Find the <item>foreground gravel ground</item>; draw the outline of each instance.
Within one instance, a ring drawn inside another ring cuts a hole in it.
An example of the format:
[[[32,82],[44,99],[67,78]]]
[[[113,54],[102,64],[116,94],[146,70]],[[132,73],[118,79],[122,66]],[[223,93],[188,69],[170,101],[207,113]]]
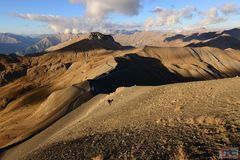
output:
[[[120,88],[114,93],[107,95],[99,95],[67,115],[40,133],[21,144],[5,152],[2,158],[3,160],[32,159],[30,160],[93,159],[97,160],[106,159],[219,159],[219,150],[226,147],[239,147],[240,141],[240,78],[227,79],[167,85],[155,87],[140,87]]]

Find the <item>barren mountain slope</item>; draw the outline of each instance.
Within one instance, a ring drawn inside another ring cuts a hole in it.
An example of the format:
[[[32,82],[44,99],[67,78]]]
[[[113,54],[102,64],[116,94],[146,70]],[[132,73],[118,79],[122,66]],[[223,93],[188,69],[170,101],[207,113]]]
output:
[[[61,43],[55,46],[49,48],[45,51],[74,51],[78,52],[83,51],[81,52],[97,49],[117,50],[123,49],[123,46],[122,46],[118,43],[114,41],[113,37],[109,35],[105,35],[98,32],[93,32],[91,33],[82,35],[79,37],[77,37],[63,43]]]
[[[176,35],[174,34],[163,34],[159,32],[138,32],[128,35],[126,35],[122,34],[114,36],[114,39],[121,44],[125,46],[132,46],[136,47],[149,46],[166,47],[172,46],[181,47],[186,46],[181,42],[183,41],[165,42],[163,41],[168,37]]]
[[[92,36],[57,51],[38,56],[18,57],[9,57],[5,56],[1,57],[2,70],[1,75],[3,83],[0,89],[0,105],[2,109],[0,112],[0,149],[16,143],[29,137],[44,129],[65,115],[89,100],[93,97],[100,94],[113,93],[118,87],[145,86],[156,86],[173,83],[197,80],[207,80],[211,79],[232,77],[240,75],[240,54],[238,50],[229,49],[223,50],[208,47],[200,48],[167,48],[147,47],[125,50],[119,50],[115,51],[104,48],[105,44],[113,44],[118,46],[111,37],[106,40],[98,39],[98,34],[93,34]],[[19,76],[15,76],[14,72],[24,65],[24,72]],[[88,45],[84,48],[85,45],[76,46],[76,45],[88,41],[95,50],[89,50]],[[2,74],[9,70],[10,78],[6,82],[6,76]],[[114,50],[118,48],[113,47]]]
[[[217,159],[219,150],[226,146],[237,146],[240,142],[240,136],[239,132],[240,126],[240,108],[240,79],[238,78],[200,82],[173,84],[155,87],[142,87],[120,88],[115,92],[109,95],[102,94],[95,97],[64,117],[42,132],[25,142],[6,152],[2,159],[6,160],[27,159],[92,159],[96,158],[101,159],[202,159]]]
[[[87,53],[83,54],[67,53],[51,53],[38,57],[32,57],[32,62],[36,61],[33,66],[30,66],[25,75],[13,82],[1,87],[1,105],[3,109],[0,113],[1,128],[2,132],[0,134],[2,147],[7,146],[25,138],[55,121],[60,117],[67,113],[68,109],[73,103],[80,104],[88,100],[93,96],[100,93],[107,93],[114,92],[118,87],[138,85],[142,86],[157,85],[187,81],[209,79],[231,77],[239,75],[240,61],[240,56],[238,51],[225,51],[217,49],[207,48],[200,48],[196,49],[186,48],[163,48],[143,47],[145,48],[134,49],[126,51],[121,51],[110,53],[104,53],[100,54],[95,53],[89,54],[90,58],[85,58],[88,57]],[[56,99],[62,99],[61,96],[65,91],[66,90],[73,95],[58,105]],[[83,100],[77,100],[86,95],[93,95]],[[79,84],[80,91],[71,85],[75,84]],[[52,108],[51,113],[45,107]],[[21,120],[21,124],[14,123]],[[60,115],[59,112],[66,108]],[[30,57],[27,56],[28,62]],[[16,114],[19,116],[11,116]],[[32,120],[28,119],[32,116]],[[37,111],[44,109],[44,111]]]
[[[224,49],[230,48],[235,49],[240,49],[240,42],[239,40],[235,38],[230,36],[231,35],[220,35],[222,36],[215,37],[209,40],[195,43],[188,44],[187,46],[190,47],[204,47],[206,46],[219,48]]]
[[[193,47],[214,47],[224,49],[230,48],[235,49],[240,49],[240,41],[239,39],[240,31],[239,27],[234,29],[221,31],[211,31],[197,32],[191,33],[193,32],[177,34],[171,33],[163,34],[159,32],[137,32],[133,34],[127,35],[122,34],[114,36],[115,40],[122,44],[122,45],[126,45],[138,47],[145,46],[170,47],[186,47],[184,46]]]

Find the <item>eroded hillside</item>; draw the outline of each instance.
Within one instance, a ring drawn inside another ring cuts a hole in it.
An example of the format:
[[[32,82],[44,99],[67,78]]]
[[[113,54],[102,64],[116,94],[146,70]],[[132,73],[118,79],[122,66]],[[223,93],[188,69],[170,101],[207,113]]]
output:
[[[4,148],[17,143],[39,132],[58,120],[62,117],[90,100],[96,96],[113,93],[120,87],[143,86],[156,86],[173,83],[234,77],[240,74],[240,51],[231,49],[223,50],[208,47],[196,48],[170,48],[146,47],[127,49],[116,42],[111,37],[97,34],[95,33],[88,37],[72,44],[42,55],[23,57],[16,57],[2,56],[0,61],[1,77],[0,100],[1,111],[0,112],[0,148]],[[209,123],[226,123],[220,118],[210,117]],[[198,116],[189,117],[190,125],[194,125]],[[204,117],[200,118],[201,124],[208,118],[209,112]],[[176,114],[181,112],[181,106],[176,105]],[[201,91],[200,86],[196,92],[196,97]],[[111,97],[107,103],[113,103]],[[238,78],[235,85],[233,88],[238,86]],[[194,132],[191,128],[188,132]]]

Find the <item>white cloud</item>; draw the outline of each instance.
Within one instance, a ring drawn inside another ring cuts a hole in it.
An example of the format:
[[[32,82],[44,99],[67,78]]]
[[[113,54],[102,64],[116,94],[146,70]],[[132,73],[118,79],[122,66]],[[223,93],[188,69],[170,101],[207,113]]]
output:
[[[240,13],[240,9],[237,4],[233,3],[225,3],[224,5],[216,7],[212,7],[210,8],[205,12],[199,13],[202,15],[203,19],[199,24],[196,25],[201,25],[205,26],[215,24],[221,23],[227,21],[229,19],[229,15],[235,15]]]
[[[240,8],[237,4],[233,3],[228,3],[219,6],[215,6],[211,7],[205,11],[199,11],[196,7],[192,6],[188,6],[184,8],[180,9],[171,9],[158,7],[152,11],[155,13],[155,16],[150,17],[145,20],[144,26],[145,30],[158,29],[161,27],[161,29],[168,28],[166,29],[182,28],[180,27],[186,28],[190,27],[191,28],[199,28],[221,23],[227,21],[230,17],[235,15],[240,14]],[[192,19],[194,20],[187,25],[182,23],[184,19]]]
[[[164,26],[170,26],[178,24],[180,24],[183,19],[191,19],[193,16],[197,11],[197,9],[193,6],[187,6],[187,7],[180,9],[170,9],[162,8],[158,7],[152,11],[155,13],[155,18],[151,17],[148,18],[145,22],[145,29],[149,29],[149,27]]]
[[[46,23],[52,31],[56,32],[67,33],[74,33],[85,32],[98,31],[108,33],[123,29],[128,30],[140,29],[151,30],[168,29],[185,28],[190,26],[193,27],[204,27],[209,25],[216,24],[226,21],[231,16],[240,13],[240,7],[233,3],[227,3],[221,6],[212,7],[205,11],[198,11],[197,7],[191,6],[187,6],[183,8],[177,9],[172,9],[157,7],[152,11],[153,15],[149,17],[141,24],[133,24],[135,23],[123,24],[111,23],[109,14],[116,13],[131,16],[139,14],[142,0],[68,0],[73,4],[79,4],[84,5],[86,9],[84,15],[77,17],[67,17],[51,15],[24,14],[13,14],[13,16],[34,21],[38,21]],[[193,19],[193,21],[189,21],[188,26],[185,24],[181,24],[187,19]]]
[[[240,7],[233,3],[228,3],[224,4],[224,5],[220,7],[221,12],[226,15],[235,14],[236,14],[240,13]]]
[[[222,16],[220,16],[219,11],[219,9],[215,7],[210,8],[207,12],[201,14],[205,17],[204,18],[200,23],[201,25],[205,25],[216,24],[222,22],[226,20],[226,18]]]
[[[124,29],[139,29],[140,25],[136,24],[115,24],[107,21],[109,13],[117,13],[132,16],[138,14],[141,7],[140,2],[142,0],[68,0],[74,4],[78,3],[82,4],[86,7],[86,11],[85,15],[77,17],[73,17],[69,18],[61,16],[49,15],[26,14],[11,14],[14,16],[21,18],[35,21],[39,21],[47,23],[50,29],[55,32],[74,33],[84,32],[99,31],[107,33],[115,30]]]
[[[86,6],[86,15],[90,18],[99,20],[105,17],[110,13],[115,12],[113,13],[118,13],[131,16],[133,15],[137,15],[141,6],[140,4],[140,0],[68,0],[72,3],[80,3]]]
[[[92,18],[84,17],[72,17],[72,18],[60,16],[48,15],[27,14],[18,14],[16,13],[11,15],[25,19],[30,20],[44,22],[48,24],[49,28],[53,31],[57,33],[75,33],[73,34],[79,33],[83,33],[96,31],[100,31],[104,33],[110,33],[117,30],[126,29],[132,30],[141,28],[141,25],[137,24],[130,24],[132,23],[126,24],[117,24],[108,22],[103,20],[101,21],[97,21],[90,19]]]
[[[155,23],[153,18],[152,17],[148,17],[145,22],[144,27],[146,31],[151,29],[154,25]]]
[[[203,20],[199,24],[207,26],[205,25],[217,24],[228,20],[231,15],[239,14],[240,9],[236,4],[232,3],[227,3],[221,6],[215,7],[213,7],[209,8],[206,12],[201,13],[201,15],[203,16]]]

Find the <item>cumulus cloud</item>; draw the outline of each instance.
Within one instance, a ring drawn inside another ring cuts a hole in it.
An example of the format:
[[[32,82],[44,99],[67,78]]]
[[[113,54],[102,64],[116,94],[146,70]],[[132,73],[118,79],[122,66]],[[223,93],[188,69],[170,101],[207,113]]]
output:
[[[240,9],[236,4],[232,3],[227,3],[221,6],[215,7],[213,7],[209,8],[206,12],[202,12],[201,14],[203,17],[203,19],[200,24],[202,25],[206,25],[217,24],[228,20],[229,16],[232,15],[239,14]]]
[[[153,13],[155,13],[155,16],[150,17],[145,20],[144,26],[145,30],[157,29],[161,27],[161,29],[166,28],[172,28],[172,29],[181,27],[185,28],[188,27],[192,28],[193,26],[194,28],[205,27],[211,25],[218,24],[228,20],[231,16],[238,14],[240,14],[240,7],[237,5],[233,3],[226,3],[226,4],[218,6],[213,6],[208,9],[204,11],[199,11],[196,7],[192,6],[188,6],[184,8],[180,9],[171,9],[158,7],[153,10]],[[189,25],[183,24],[182,23],[184,19],[192,19],[195,18],[192,22],[192,24],[190,21]]]
[[[132,23],[126,24],[117,24],[105,21],[96,21],[86,17],[72,17],[72,18],[60,16],[51,15],[47,15],[27,14],[18,14],[16,13],[11,15],[14,16],[24,19],[36,21],[44,22],[48,24],[49,28],[53,31],[57,33],[75,33],[73,34],[91,32],[96,31],[100,31],[104,33],[110,33],[116,30],[129,29],[129,30],[138,29],[142,26],[138,24],[130,24]]]
[[[137,15],[141,6],[140,4],[140,0],[69,0],[72,4],[80,3],[86,6],[86,15],[91,18],[99,20],[105,17],[110,13],[115,12],[113,13],[118,13],[131,16],[133,15]]]
[[[201,14],[205,17],[204,18],[201,22],[200,24],[202,25],[206,25],[215,24],[222,22],[226,20],[226,18],[222,16],[220,16],[219,11],[219,9],[215,7],[210,8],[207,12],[205,12]]]
[[[169,26],[173,25],[180,24],[183,19],[191,19],[193,16],[197,11],[197,9],[193,6],[187,6],[187,7],[180,9],[169,9],[157,7],[157,8],[152,11],[155,13],[155,17],[149,17],[145,22],[145,29],[148,29],[149,27],[158,26]]]
[[[240,12],[240,7],[233,3],[228,3],[224,4],[224,5],[220,7],[221,12],[226,15],[235,14],[239,14]]]
[[[138,14],[141,6],[140,3],[141,0],[68,0],[73,4],[77,4],[79,3],[84,5],[86,9],[86,14],[78,17],[67,17],[51,15],[47,15],[25,14],[11,14],[14,16],[21,18],[30,20],[43,22],[47,23],[50,29],[55,32],[75,33],[84,32],[97,31],[106,32],[104,33],[110,32],[114,30],[127,29],[139,29],[140,25],[136,24],[120,24],[112,23],[108,21],[108,15],[111,13],[117,13],[132,16]]]
[[[189,19],[193,19],[189,25],[195,27],[202,27],[223,22],[227,20],[231,16],[240,13],[240,7],[233,3],[227,3],[221,6],[212,7],[205,11],[199,11],[196,7],[192,6],[187,6],[183,8],[177,9],[173,9],[158,7],[151,11],[153,15],[149,17],[141,24],[133,24],[135,23],[123,24],[111,23],[109,14],[116,13],[131,16],[140,14],[141,3],[145,0],[69,0],[69,2],[75,5],[81,5],[85,6],[85,14],[78,17],[67,17],[51,15],[22,14],[11,14],[14,16],[21,18],[30,20],[43,22],[47,24],[52,31],[57,32],[73,33],[97,31],[108,33],[123,29],[128,30],[142,29],[149,30],[155,30],[167,28],[168,29],[175,29],[181,27],[189,27],[185,24],[183,24],[184,20]]]
[[[145,30],[147,31],[151,29],[155,24],[154,19],[152,17],[148,17],[145,22],[144,25]]]

